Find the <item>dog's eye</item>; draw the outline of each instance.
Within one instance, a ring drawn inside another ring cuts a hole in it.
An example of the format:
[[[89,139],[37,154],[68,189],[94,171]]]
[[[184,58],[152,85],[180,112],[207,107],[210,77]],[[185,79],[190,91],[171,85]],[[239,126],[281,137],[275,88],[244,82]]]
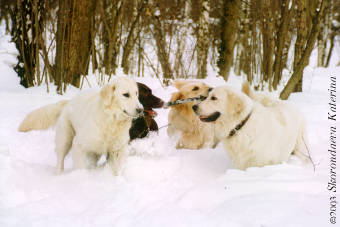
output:
[[[200,89],[198,88],[200,87],[196,86],[192,89],[192,91],[196,91]]]
[[[128,98],[130,97],[130,94],[129,93],[125,93],[122,95]]]
[[[213,88],[209,88],[208,91],[209,92],[213,90]]]
[[[211,100],[217,100],[217,99],[214,95],[213,97],[212,95]]]

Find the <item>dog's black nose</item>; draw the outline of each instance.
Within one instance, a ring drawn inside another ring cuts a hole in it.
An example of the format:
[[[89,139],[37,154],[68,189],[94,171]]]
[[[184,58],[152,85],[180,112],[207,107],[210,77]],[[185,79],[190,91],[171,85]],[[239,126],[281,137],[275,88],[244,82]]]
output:
[[[207,96],[200,95],[200,97],[199,95],[200,101],[204,101],[207,97]]]
[[[196,113],[198,106],[197,105],[193,105],[192,108]]]
[[[164,105],[164,101],[162,100],[161,99],[159,103],[160,107],[163,107]]]

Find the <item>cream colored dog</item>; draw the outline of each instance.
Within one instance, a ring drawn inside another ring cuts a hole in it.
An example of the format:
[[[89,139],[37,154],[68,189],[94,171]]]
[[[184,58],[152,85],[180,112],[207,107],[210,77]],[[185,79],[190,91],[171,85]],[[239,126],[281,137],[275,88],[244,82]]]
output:
[[[202,122],[209,122],[215,126],[217,136],[223,141],[228,153],[236,168],[245,169],[252,166],[261,166],[280,163],[288,160],[289,156],[293,153],[304,161],[308,160],[309,156],[307,148],[304,142],[304,121],[303,116],[292,107],[283,101],[275,100],[267,97],[265,98],[262,93],[258,98],[251,90],[245,91],[256,100],[252,99],[245,94],[241,92],[226,86],[213,88],[206,100],[192,107]]]
[[[23,121],[19,127],[19,131],[24,132],[32,130],[46,129],[55,124],[56,124],[56,135],[57,171],[60,172],[64,170],[64,159],[71,149],[73,156],[74,168],[85,168],[89,166],[95,166],[101,154],[108,154],[108,162],[112,169],[114,174],[117,175],[122,157],[125,155],[125,147],[129,140],[129,131],[131,124],[132,118],[137,116],[142,111],[142,107],[138,100],[138,89],[135,81],[130,78],[118,78],[111,84],[107,85],[98,93],[91,92],[83,93],[68,101],[63,101],[45,106],[31,112]]]
[[[179,135],[179,139],[177,143],[176,148],[199,149],[205,147],[214,147],[216,144],[214,133],[214,125],[205,123],[200,121],[193,111],[192,107],[195,103],[187,103],[183,104],[172,106],[168,116],[169,125],[168,130],[168,135],[170,136]],[[208,85],[202,82],[192,81],[176,80],[173,84],[178,90],[178,92],[173,93],[170,101],[174,101],[182,99],[191,98],[199,96],[207,96],[210,88]]]

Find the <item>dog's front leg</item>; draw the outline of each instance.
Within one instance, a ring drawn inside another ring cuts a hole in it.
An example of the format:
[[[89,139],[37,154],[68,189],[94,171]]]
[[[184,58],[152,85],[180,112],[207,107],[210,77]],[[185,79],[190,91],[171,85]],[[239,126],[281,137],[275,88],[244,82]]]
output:
[[[108,152],[108,164],[109,164],[112,171],[115,176],[118,176],[122,166],[122,164],[126,158],[126,152],[125,145],[123,148],[116,150],[115,150]]]
[[[73,143],[71,150],[73,158],[74,168],[75,169],[85,169],[87,166],[87,154],[83,149],[82,151],[82,146],[76,143],[74,145]]]

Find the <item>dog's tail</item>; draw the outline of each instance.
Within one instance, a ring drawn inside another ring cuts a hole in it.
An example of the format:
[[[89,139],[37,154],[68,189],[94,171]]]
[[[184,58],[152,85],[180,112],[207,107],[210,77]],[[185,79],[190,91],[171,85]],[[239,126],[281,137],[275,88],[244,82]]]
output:
[[[69,101],[64,100],[57,103],[47,105],[32,111],[25,118],[21,123],[18,129],[21,132],[26,132],[32,130],[43,130],[47,129],[52,126],[56,123],[64,107],[68,102]]]
[[[260,91],[253,91],[248,81],[245,81],[242,85],[242,92],[245,94],[254,101],[255,101],[262,104],[263,106],[270,107],[279,104],[279,101],[278,101],[270,95]]]
[[[248,81],[245,81],[242,85],[242,92],[246,94],[247,96],[252,97],[252,90]]]
[[[313,168],[315,172],[315,163],[314,163],[310,153],[308,140],[307,139],[307,134],[305,125],[305,121],[303,118],[302,121],[301,126],[300,126],[296,144],[293,153],[304,163],[311,163],[313,167]]]

